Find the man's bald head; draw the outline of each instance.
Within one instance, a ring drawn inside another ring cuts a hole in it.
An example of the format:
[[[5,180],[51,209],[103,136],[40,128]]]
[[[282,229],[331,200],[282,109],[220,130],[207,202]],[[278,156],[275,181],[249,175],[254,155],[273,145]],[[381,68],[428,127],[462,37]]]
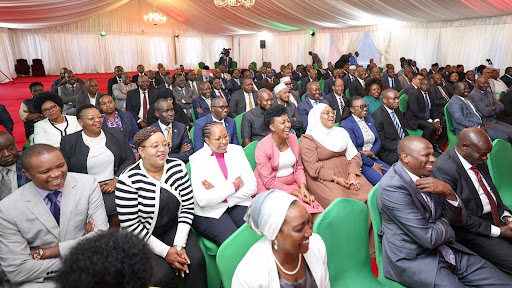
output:
[[[223,98],[219,97],[215,97],[217,98],[213,98],[212,103],[211,101],[212,106],[223,106],[226,102]]]
[[[491,152],[493,147],[491,140],[485,131],[477,127],[471,127],[465,129],[458,134],[457,140],[456,151],[468,162],[473,165],[478,165],[482,163],[487,160],[487,155]]]
[[[419,177],[427,177],[431,174],[433,165],[436,161],[433,148],[430,142],[423,138],[418,136],[407,136],[400,141],[397,148],[402,165],[411,173]]]

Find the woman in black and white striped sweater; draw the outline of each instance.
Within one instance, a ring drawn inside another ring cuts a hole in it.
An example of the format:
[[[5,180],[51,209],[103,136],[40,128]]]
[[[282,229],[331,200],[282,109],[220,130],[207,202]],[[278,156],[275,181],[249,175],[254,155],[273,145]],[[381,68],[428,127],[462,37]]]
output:
[[[145,240],[154,253],[153,263],[154,269],[152,285],[162,287],[175,287],[175,273],[185,276],[186,287],[207,287],[205,260],[201,249],[195,237],[190,228],[194,217],[194,209],[193,194],[184,163],[180,160],[172,158],[167,158],[169,144],[162,133],[157,128],[149,127],[140,131],[134,136],[137,149],[141,156],[141,160],[129,167],[119,176],[116,188],[116,204],[119,218],[122,229],[128,230]]]

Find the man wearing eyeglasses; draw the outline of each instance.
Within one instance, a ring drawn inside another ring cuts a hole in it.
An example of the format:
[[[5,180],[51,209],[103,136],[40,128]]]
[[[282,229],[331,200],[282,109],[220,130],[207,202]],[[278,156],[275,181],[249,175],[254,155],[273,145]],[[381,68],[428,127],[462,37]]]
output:
[[[155,115],[159,118],[158,122],[151,125],[152,126],[160,129],[169,144],[169,151],[168,158],[175,158],[187,163],[189,156],[193,154],[194,150],[193,151],[191,140],[186,125],[179,122],[174,121],[175,112],[172,101],[168,99],[158,99],[155,103]]]
[[[235,119],[228,117],[229,111],[229,107],[225,99],[217,97],[212,100],[212,105],[211,114],[205,116],[195,121],[194,135],[192,135],[194,142],[194,151],[199,151],[204,145],[204,140],[202,134],[202,129],[206,123],[212,121],[221,122],[225,127],[227,132],[230,137],[229,144],[241,145],[238,140]]]

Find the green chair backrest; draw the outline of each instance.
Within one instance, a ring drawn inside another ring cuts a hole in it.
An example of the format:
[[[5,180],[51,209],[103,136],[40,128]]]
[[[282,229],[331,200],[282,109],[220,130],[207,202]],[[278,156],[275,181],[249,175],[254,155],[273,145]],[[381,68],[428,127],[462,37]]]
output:
[[[315,220],[313,231],[321,236],[325,244],[327,252],[327,262],[331,287],[385,287],[375,277],[372,272],[369,251],[368,209],[364,203],[353,199],[345,198],[338,198],[330,204],[320,216]]]
[[[403,113],[405,113],[407,109],[408,95],[406,94],[402,94],[399,100],[399,110]]]
[[[267,67],[267,61],[264,61],[263,64],[264,67]],[[255,66],[255,68],[256,68],[256,67]]]
[[[457,137],[455,133],[453,131],[453,123],[450,115],[448,109],[448,104],[446,104],[444,108],[444,112],[446,124],[447,133],[449,141],[447,148],[448,149],[456,145],[457,143]]]
[[[336,127],[340,127],[340,123],[338,122],[337,124],[336,122],[334,126]]]
[[[190,133],[190,138],[192,143],[192,147],[194,147],[194,128],[193,126],[190,130],[189,135]]]
[[[511,207],[512,205],[512,177],[510,177],[510,163],[512,163],[512,149],[511,144],[505,141],[500,139],[496,139],[493,143],[493,150],[488,155],[488,160],[487,162],[492,179],[496,187],[503,202],[506,206]]]
[[[348,88],[345,92],[345,96],[348,98],[351,98],[351,95],[349,89]]]
[[[381,73],[382,73],[384,69],[382,68],[384,67],[379,67]]]
[[[218,63],[220,62],[214,62],[214,65],[215,69],[219,69],[220,64]]]
[[[237,61],[232,61],[233,65],[233,69],[237,69],[238,68],[237,65]]]
[[[258,68],[256,62],[252,62],[249,64],[253,65],[253,68],[257,70]]]
[[[245,113],[244,111],[243,113],[235,117],[234,119],[236,123],[237,135],[239,142],[240,145],[242,145],[242,140],[243,140],[241,136],[241,125],[243,116]],[[233,135],[230,136],[233,137]]]
[[[199,62],[198,65],[199,69],[200,69],[204,68],[202,67],[205,66],[205,63],[203,62]]]
[[[404,90],[403,89],[399,92],[399,96],[402,96]]]
[[[302,80],[300,80],[296,83],[298,83],[299,90],[301,87]]]
[[[316,70],[320,69],[318,67],[318,65],[316,62],[313,66],[314,69]]]
[[[250,144],[243,148],[245,154],[250,164],[253,171],[256,169],[255,151],[256,147],[259,142],[260,141],[252,141]]]
[[[301,101],[304,101],[307,94],[308,93],[304,93],[301,98]]]
[[[318,81],[319,82],[319,86],[320,86],[322,92],[324,92],[324,87],[325,81],[323,78]]]
[[[498,99],[501,99],[502,95],[506,94],[505,93],[505,91],[502,91],[499,95]]]
[[[235,271],[238,265],[253,245],[263,237],[263,235],[259,235],[250,228],[247,224],[244,224],[224,242],[219,249],[217,255],[217,264],[224,288],[230,288]]]
[[[367,203],[372,223],[375,242],[375,251],[376,261],[378,268],[379,273],[378,277],[379,281],[388,287],[404,287],[398,283],[386,278],[383,272],[383,261],[382,246],[379,240],[378,234],[381,229],[382,225],[382,220],[377,201],[378,189],[378,183],[371,190],[368,197]]]
[[[192,123],[195,123],[196,119],[196,116],[193,108],[191,109],[190,110],[192,118]]]

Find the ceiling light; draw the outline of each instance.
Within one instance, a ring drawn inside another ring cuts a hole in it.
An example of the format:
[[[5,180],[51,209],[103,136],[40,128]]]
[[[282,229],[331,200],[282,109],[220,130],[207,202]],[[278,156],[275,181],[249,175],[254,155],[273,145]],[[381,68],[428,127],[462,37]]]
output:
[[[255,4],[255,0],[214,0],[214,4],[218,7],[228,7],[228,8],[232,7],[245,6],[246,8],[250,8]]]

